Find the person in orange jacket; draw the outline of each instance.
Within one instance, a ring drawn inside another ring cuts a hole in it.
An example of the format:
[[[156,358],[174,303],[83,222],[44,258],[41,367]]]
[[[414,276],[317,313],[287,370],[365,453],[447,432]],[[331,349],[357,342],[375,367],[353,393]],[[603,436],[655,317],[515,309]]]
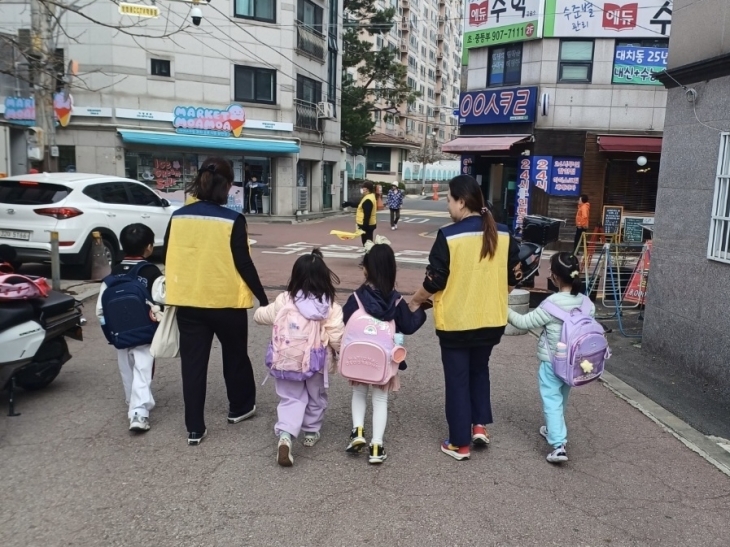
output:
[[[577,212],[575,221],[576,225],[576,233],[574,243],[574,252],[578,253],[578,247],[581,242],[582,235],[587,231],[589,226],[590,206],[589,199],[586,194],[582,194],[579,199]]]

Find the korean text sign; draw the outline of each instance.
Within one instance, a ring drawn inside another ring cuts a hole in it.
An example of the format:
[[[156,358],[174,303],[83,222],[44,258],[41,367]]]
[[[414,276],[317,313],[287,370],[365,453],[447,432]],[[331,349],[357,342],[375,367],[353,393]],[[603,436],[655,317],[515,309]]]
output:
[[[514,229],[515,233],[521,232],[524,219],[529,213],[531,183],[530,179],[531,175],[531,167],[532,163],[530,158],[521,158],[519,163],[517,189],[515,200],[515,206]]]
[[[206,136],[227,137],[240,137],[246,120],[245,111],[242,106],[233,104],[225,110],[213,109],[208,108],[179,106],[174,109],[174,118],[173,125],[178,133]]]
[[[582,158],[554,157],[552,163],[548,193],[553,196],[574,197],[580,195],[580,186],[582,171]]]
[[[667,69],[668,48],[616,46],[613,69],[612,84],[663,85],[658,81],[652,76]]]
[[[472,48],[541,38],[542,15],[541,11],[543,0],[466,0],[464,4],[464,25],[463,46],[465,51]]]
[[[526,122],[533,122],[535,118],[538,87],[523,87],[519,88],[487,90],[475,92],[466,92],[461,94],[459,113],[459,123],[463,125],[476,124],[488,124]]]
[[[668,38],[670,33],[673,7],[673,0],[546,0],[544,33],[544,37],[604,37],[621,39],[642,37],[651,38]]]
[[[552,162],[553,158],[549,156],[532,156],[532,160],[531,179],[534,183],[535,187],[547,192],[549,185],[550,177],[552,170]]]

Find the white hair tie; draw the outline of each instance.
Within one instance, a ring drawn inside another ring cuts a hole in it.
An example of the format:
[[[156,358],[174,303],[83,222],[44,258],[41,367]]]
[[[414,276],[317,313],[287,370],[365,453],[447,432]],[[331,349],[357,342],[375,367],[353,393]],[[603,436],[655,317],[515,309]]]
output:
[[[576,278],[580,275],[579,271],[575,270],[577,271],[573,271],[570,275],[571,278]]]

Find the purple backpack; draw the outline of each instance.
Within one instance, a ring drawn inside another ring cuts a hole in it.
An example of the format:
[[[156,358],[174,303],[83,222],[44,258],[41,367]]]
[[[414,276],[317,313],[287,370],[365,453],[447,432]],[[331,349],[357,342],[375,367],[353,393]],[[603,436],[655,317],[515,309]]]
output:
[[[594,318],[589,315],[591,304],[590,300],[584,296],[582,305],[567,312],[552,302],[545,301],[540,305],[547,313],[564,322],[560,340],[567,348],[566,353],[557,352],[553,355],[549,342],[545,340],[548,353],[550,357],[554,373],[567,384],[572,387],[579,387],[599,378],[603,373],[606,360],[610,359],[611,353],[604,332],[603,328]]]

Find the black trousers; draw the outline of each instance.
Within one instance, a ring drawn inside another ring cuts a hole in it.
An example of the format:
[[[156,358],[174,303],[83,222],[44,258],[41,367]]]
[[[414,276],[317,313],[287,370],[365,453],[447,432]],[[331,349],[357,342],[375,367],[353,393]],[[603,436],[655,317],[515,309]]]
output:
[[[376,227],[374,226],[365,226],[361,229],[363,229],[365,233],[361,235],[361,239],[363,246],[368,240],[373,241],[374,231]]]
[[[445,409],[449,432],[449,442],[456,446],[468,446],[471,442],[471,425],[487,425],[493,422],[491,403],[489,361],[493,346],[483,346],[467,348],[446,348],[442,346],[441,351],[445,382]]]
[[[395,226],[398,224],[400,217],[400,209],[390,209],[390,221],[391,227]]]
[[[253,410],[256,398],[256,387],[251,362],[247,353],[248,331],[247,309],[211,309],[187,307],[179,307],[177,317],[180,334],[180,352],[186,427],[188,432],[203,433],[205,429],[204,411],[206,395],[208,365],[214,335],[219,339],[222,351],[223,371],[229,403],[229,411],[238,416]]]
[[[578,245],[581,243],[581,237],[587,230],[587,228],[577,228],[575,237],[574,242],[573,251],[575,254],[579,254],[583,249],[578,249]]]

